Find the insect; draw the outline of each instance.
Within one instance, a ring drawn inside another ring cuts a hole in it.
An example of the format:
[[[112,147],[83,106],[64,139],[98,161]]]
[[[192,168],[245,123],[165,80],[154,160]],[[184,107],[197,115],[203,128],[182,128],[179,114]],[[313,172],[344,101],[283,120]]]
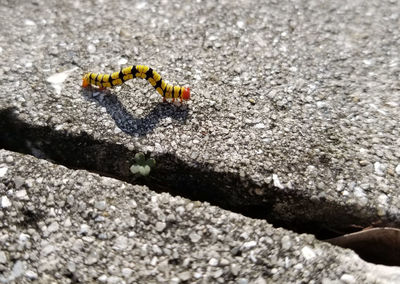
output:
[[[146,79],[156,90],[163,98],[164,102],[167,99],[172,99],[173,103],[175,99],[186,100],[190,100],[190,88],[186,87],[176,86],[165,82],[157,72],[150,67],[145,65],[137,65],[135,66],[131,66],[121,69],[121,71],[110,74],[92,73],[86,73],[83,78],[82,87],[86,88],[90,85],[94,85],[100,87],[100,89],[104,89],[110,87],[121,85],[126,81],[134,78],[135,77]]]

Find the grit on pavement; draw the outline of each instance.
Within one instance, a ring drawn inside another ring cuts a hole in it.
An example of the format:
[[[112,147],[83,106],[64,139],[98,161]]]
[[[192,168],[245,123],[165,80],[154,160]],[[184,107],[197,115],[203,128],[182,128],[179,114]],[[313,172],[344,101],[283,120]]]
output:
[[[131,282],[146,277],[155,281],[220,282],[234,281],[317,282],[335,280],[346,282],[373,281],[382,274],[370,272],[377,268],[360,260],[351,252],[316,241],[313,237],[273,228],[264,221],[244,217],[195,201],[204,200],[227,209],[262,218],[288,228],[317,234],[322,226],[341,231],[353,225],[361,227],[377,224],[399,227],[400,221],[400,48],[400,1],[154,1],[0,1],[0,115],[1,147],[33,155],[73,169],[84,169],[124,180],[119,181],[2,151],[4,173],[0,190],[2,222],[0,257],[2,281],[13,280],[16,274],[24,280],[72,282],[76,281]],[[165,104],[147,81],[136,79],[106,91],[80,88],[81,80],[85,72],[110,73],[135,64],[148,64],[171,83],[191,87],[192,97],[188,103]],[[149,186],[190,198],[194,202],[122,183],[131,179],[129,168],[137,151],[156,158],[157,166],[151,174]],[[157,214],[142,221],[139,214],[161,206],[167,200],[165,209],[182,216],[165,235],[157,233]],[[221,240],[211,234],[194,245],[189,234],[200,236],[208,230],[219,232],[223,226],[238,233]],[[74,174],[99,185],[76,189]],[[174,248],[156,252],[146,249],[161,241],[165,236],[164,242]],[[251,246],[248,252],[236,256],[237,241]],[[95,254],[104,253],[103,262],[86,263]],[[68,198],[79,199],[79,189],[88,197],[68,206]],[[136,227],[130,225],[124,214],[142,222]],[[308,256],[314,256],[308,271],[303,248]],[[206,213],[221,214],[221,219],[206,218]],[[117,205],[102,203],[108,195]],[[138,207],[129,206],[128,200],[135,200]],[[115,210],[115,218],[103,212]],[[221,265],[219,257],[226,259],[226,265]],[[64,224],[69,218],[71,230]],[[215,246],[224,246],[221,254]],[[126,247],[118,249],[120,240]]]
[[[120,181],[79,170],[73,170],[31,157],[0,150],[0,164],[1,192],[10,193],[1,197],[0,258],[0,283],[37,281],[41,283],[86,283],[90,282],[109,283],[265,283],[282,283],[394,283],[400,279],[399,269],[365,263],[354,252],[317,241],[310,235],[300,235],[281,229],[275,229],[265,221],[252,219],[199,202],[195,202],[179,197],[171,197],[168,193],[156,194],[144,187],[127,184]]]

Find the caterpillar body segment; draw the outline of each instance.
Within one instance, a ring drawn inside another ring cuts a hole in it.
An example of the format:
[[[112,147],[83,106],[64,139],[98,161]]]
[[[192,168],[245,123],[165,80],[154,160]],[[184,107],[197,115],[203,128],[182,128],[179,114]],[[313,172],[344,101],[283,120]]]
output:
[[[90,85],[94,85],[102,89],[109,87],[117,86],[122,84],[126,81],[135,78],[139,78],[146,79],[163,98],[164,100],[169,99],[176,100],[174,99],[186,100],[190,100],[190,88],[173,85],[168,83],[164,81],[158,73],[150,67],[145,65],[138,65],[134,66],[130,66],[122,69],[118,72],[110,73],[112,74],[90,73],[86,73],[83,78],[82,83],[82,87],[86,88]]]

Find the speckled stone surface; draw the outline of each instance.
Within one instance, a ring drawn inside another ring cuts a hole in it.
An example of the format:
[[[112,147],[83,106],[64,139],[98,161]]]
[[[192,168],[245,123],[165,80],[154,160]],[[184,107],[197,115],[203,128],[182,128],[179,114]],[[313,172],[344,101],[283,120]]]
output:
[[[15,120],[23,124],[18,130],[25,135],[24,129],[37,130],[34,138],[19,137],[21,146],[37,157],[57,161],[58,157],[72,156],[74,150],[82,148],[80,155],[85,162],[67,165],[76,168],[88,168],[89,163],[103,165],[108,161],[113,162],[111,174],[129,175],[129,154],[141,151],[156,157],[160,178],[172,187],[172,181],[182,176],[189,182],[176,185],[183,192],[190,183],[201,196],[202,183],[192,177],[196,172],[206,171],[202,178],[218,182],[207,194],[217,199],[227,199],[231,206],[256,204],[269,217],[284,223],[323,223],[367,226],[376,221],[400,226],[400,137],[399,133],[400,107],[400,2],[396,1],[261,1],[158,1],[150,3],[142,1],[43,1],[2,1],[0,6],[0,128],[3,138],[12,133]],[[132,64],[146,64],[152,66],[169,82],[192,87],[192,100],[186,106],[162,105],[160,96],[144,80],[133,80],[124,85],[105,92],[80,89],[81,77],[86,71],[111,72]],[[0,202],[7,206],[11,201],[6,195]],[[49,131],[53,131],[60,139],[50,139]],[[63,148],[69,142],[77,148]],[[218,187],[226,182],[227,188]]]
[[[316,240],[310,235],[300,235],[281,229],[275,229],[265,221],[252,219],[211,206],[206,203],[195,202],[179,197],[173,197],[166,193],[157,194],[144,187],[136,186],[80,170],[71,170],[31,156],[0,150],[0,283],[29,283],[34,280],[40,283],[86,283],[90,282],[107,283],[306,283],[392,283],[400,280],[400,269],[370,264],[363,261],[354,253]]]
[[[245,182],[230,190],[240,196],[260,195],[259,200],[273,198],[271,218],[307,220],[336,220],[335,211],[347,213],[340,220],[365,218],[364,226],[378,220],[399,225],[400,152],[399,115],[400,98],[399,2],[332,1],[328,3],[317,1],[265,1],[235,1],[161,2],[157,3],[117,1],[110,5],[103,1],[37,1],[29,3],[22,1],[6,1],[0,8],[2,26],[0,48],[2,63],[0,70],[0,97],[2,109],[12,108],[14,116],[34,127],[42,126],[73,135],[87,134],[97,140],[156,155],[169,154],[194,169],[205,168],[213,172],[233,174]],[[83,72],[111,72],[130,64],[148,64],[160,72],[166,81],[192,87],[192,101],[185,107],[159,105],[161,99],[146,81],[133,80],[121,87],[105,92],[81,90],[80,83]],[[32,152],[40,158],[42,149],[33,146]],[[301,196],[303,203],[292,196]],[[246,188],[246,182],[252,183],[252,187]],[[178,165],[171,172],[179,172]],[[232,203],[240,203],[237,197]]]

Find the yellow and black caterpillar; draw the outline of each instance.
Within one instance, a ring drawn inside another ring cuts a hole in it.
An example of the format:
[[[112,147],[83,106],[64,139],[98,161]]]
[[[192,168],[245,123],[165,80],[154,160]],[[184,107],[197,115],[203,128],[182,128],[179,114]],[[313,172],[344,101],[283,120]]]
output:
[[[148,80],[149,82],[163,98],[164,100],[168,99],[172,99],[172,101],[179,98],[181,102],[184,100],[190,100],[190,88],[186,87],[175,86],[171,84],[165,82],[157,72],[150,67],[143,65],[138,65],[136,66],[131,66],[121,69],[121,71],[110,74],[90,73],[86,73],[83,78],[82,87],[87,87],[90,85],[95,85],[103,89],[107,87],[111,87],[121,85],[126,81],[132,79],[136,77],[142,78]]]

